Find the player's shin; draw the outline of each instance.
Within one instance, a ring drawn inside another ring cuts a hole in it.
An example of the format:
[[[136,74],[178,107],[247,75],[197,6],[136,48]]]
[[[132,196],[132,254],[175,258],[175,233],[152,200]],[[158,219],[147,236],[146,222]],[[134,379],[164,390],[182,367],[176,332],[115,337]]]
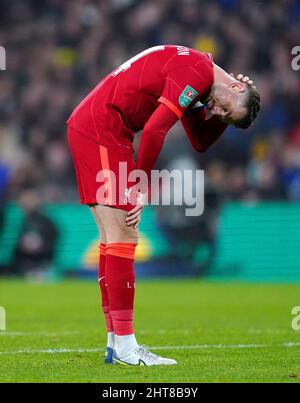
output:
[[[99,246],[100,255],[99,260],[98,274],[98,278],[101,294],[102,309],[105,317],[106,322],[107,334],[107,347],[114,350],[114,344],[115,338],[114,334],[113,323],[109,311],[109,302],[107,289],[106,282],[106,245],[102,243]]]
[[[133,312],[135,287],[134,264],[134,254],[136,245],[128,243],[109,243],[106,248],[106,274],[107,288],[109,300],[109,312],[113,322],[113,326],[115,334],[115,349],[118,356],[123,356],[136,347],[137,343],[134,335],[133,326]]]

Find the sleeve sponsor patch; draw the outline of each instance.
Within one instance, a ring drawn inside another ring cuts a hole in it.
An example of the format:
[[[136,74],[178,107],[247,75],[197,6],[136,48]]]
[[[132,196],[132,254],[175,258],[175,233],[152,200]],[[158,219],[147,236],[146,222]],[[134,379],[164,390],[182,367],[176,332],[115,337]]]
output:
[[[192,86],[187,85],[180,95],[179,98],[179,102],[180,106],[184,108],[190,105],[193,100],[195,99],[198,94],[198,92],[191,87]]]

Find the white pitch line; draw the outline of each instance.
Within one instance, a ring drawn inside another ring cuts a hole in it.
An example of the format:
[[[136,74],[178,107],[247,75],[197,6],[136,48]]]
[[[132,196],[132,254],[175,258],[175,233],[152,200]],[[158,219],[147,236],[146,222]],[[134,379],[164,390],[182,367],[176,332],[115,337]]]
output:
[[[0,337],[19,337],[17,336],[23,337],[27,337],[25,336],[32,337],[36,336],[53,337],[58,336],[77,335],[81,333],[78,331],[53,332],[45,331],[32,331],[28,332],[24,331],[0,331]],[[161,329],[157,331],[151,331],[142,329],[138,332],[141,334],[157,333],[158,334],[172,334],[176,333],[180,334],[185,335],[193,333],[193,331],[188,329]],[[251,328],[244,331],[251,334],[271,333],[276,334],[290,334],[296,332],[291,330],[277,329],[259,329]],[[220,332],[213,331],[215,334]]]
[[[104,349],[96,348],[90,348],[92,349],[86,348],[79,348],[75,349],[69,348],[64,348],[54,349],[48,348],[50,349],[34,349],[36,350],[30,349],[24,349],[20,350],[3,352],[0,351],[0,355],[7,355],[28,354],[38,354],[42,353],[49,354],[70,353],[92,353],[104,351]]]
[[[77,331],[61,332],[48,332],[42,331],[32,332],[12,331],[0,331],[0,337],[16,337],[20,336],[24,337],[28,336],[30,337],[34,336],[53,337],[60,336],[75,335],[81,333]]]
[[[300,347],[300,342],[286,342],[272,345],[264,344],[211,344],[193,345],[171,346],[161,346],[151,347],[152,350],[178,350],[201,349],[244,349],[248,348],[253,349],[260,348],[283,347]],[[105,348],[66,348],[54,349],[48,348],[50,349],[25,349],[13,351],[0,351],[0,355],[6,355],[29,354],[42,354],[40,353],[48,354],[71,353],[94,353],[103,352]]]
[[[292,328],[287,330],[288,329],[274,329],[270,328],[262,329],[255,328],[251,328],[247,330],[248,333],[253,334],[261,334],[265,333],[276,334],[291,334],[291,332],[295,332]]]
[[[300,346],[300,342],[285,342],[287,343],[282,343],[282,346],[287,347],[289,347]]]

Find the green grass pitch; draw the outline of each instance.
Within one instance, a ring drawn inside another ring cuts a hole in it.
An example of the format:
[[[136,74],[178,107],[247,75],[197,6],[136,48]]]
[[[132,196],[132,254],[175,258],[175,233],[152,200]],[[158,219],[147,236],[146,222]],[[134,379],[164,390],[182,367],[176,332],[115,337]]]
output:
[[[244,283],[218,283],[196,280],[172,280],[138,281],[136,291],[135,331],[139,342],[154,348],[153,352],[176,359],[179,365],[168,367],[129,367],[106,365],[102,362],[106,337],[103,318],[99,306],[98,282],[69,281],[38,285],[21,281],[0,279],[0,305],[6,309],[7,321],[7,330],[0,332],[0,382],[217,382],[300,382],[300,331],[294,331],[291,326],[291,309],[300,304],[300,285],[264,285]]]

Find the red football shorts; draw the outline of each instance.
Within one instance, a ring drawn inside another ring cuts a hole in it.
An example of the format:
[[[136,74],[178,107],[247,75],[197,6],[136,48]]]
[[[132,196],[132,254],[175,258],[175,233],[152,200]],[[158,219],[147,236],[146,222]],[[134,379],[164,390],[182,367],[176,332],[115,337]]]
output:
[[[131,191],[131,187],[137,182],[128,180],[128,175],[137,167],[132,154],[123,154],[96,143],[82,135],[72,128],[68,126],[68,140],[74,164],[81,204],[91,205],[96,204],[105,205],[129,211],[133,208],[136,202]]]

